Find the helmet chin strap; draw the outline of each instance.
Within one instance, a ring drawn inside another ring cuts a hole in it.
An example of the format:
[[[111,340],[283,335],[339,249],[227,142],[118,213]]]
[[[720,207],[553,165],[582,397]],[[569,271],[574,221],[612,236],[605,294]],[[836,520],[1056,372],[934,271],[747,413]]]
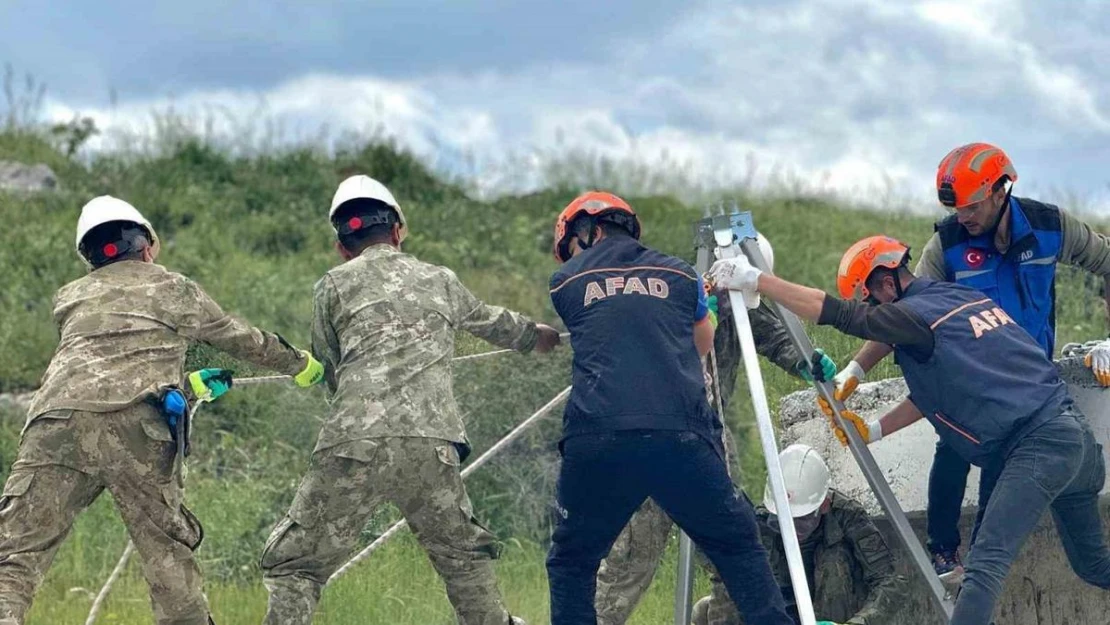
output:
[[[988,228],[988,232],[992,233],[996,232],[999,225],[1010,203],[1012,191],[1014,183],[1010,182],[1009,187],[1007,188],[1004,200],[997,213],[993,224]]]
[[[597,227],[597,219],[593,217],[588,217],[588,228],[589,232],[587,240],[583,241],[581,237],[578,238],[579,246],[584,250],[591,248],[595,243],[595,234]]]
[[[900,272],[897,269],[893,274],[895,290],[896,296],[892,303],[898,301],[902,298],[904,294],[904,290],[901,284]]]

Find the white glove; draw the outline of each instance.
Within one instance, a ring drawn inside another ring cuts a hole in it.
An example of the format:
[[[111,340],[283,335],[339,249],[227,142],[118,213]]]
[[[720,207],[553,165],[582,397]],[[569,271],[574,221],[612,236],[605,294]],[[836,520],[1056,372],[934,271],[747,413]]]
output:
[[[1110,386],[1110,339],[1109,339],[1098,344],[1092,349],[1088,353],[1085,358],[1085,363],[1092,371],[1101,386]]]
[[[743,295],[746,307],[752,309],[759,307],[758,279],[762,272],[751,265],[745,255],[741,254],[733,258],[717,260],[710,269],[709,274],[715,284],[731,290],[740,291]]]
[[[856,361],[853,360],[834,376],[835,390],[835,395],[836,399],[843,401],[847,399],[866,378],[866,373]]]

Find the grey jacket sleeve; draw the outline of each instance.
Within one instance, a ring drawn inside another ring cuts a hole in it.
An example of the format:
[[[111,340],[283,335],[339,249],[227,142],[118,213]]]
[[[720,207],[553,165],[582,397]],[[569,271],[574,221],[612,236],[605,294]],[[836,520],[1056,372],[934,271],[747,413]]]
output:
[[[1061,209],[1060,211],[1062,230],[1062,247],[1059,260],[1065,263],[1078,266],[1098,276],[1105,278],[1110,277],[1110,238],[1103,234],[1095,231],[1087,224]]]
[[[913,271],[916,277],[925,277],[937,280],[947,280],[947,271],[940,242],[939,234],[934,233],[922,250],[921,255]]]

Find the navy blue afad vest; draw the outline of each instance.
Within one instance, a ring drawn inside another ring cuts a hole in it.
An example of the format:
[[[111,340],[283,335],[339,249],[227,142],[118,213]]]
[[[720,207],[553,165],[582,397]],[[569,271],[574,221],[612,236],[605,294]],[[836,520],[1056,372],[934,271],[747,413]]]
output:
[[[699,294],[697,273],[685,262],[649,249],[630,237],[607,237],[563,265],[551,278],[551,296],[554,307],[570,332],[573,351],[572,391],[564,412],[564,439],[578,435],[636,429],[693,431],[706,438],[716,448],[720,447],[721,425],[707,400],[701,363],[694,344],[693,331]]]
[[[1029,335],[1002,308],[983,293],[962,285],[919,278],[912,283],[899,303],[913,310],[934,332],[934,351],[928,359],[919,362],[907,349],[895,346],[895,356],[910,390],[910,398],[937,430],[940,437],[964,459],[979,466],[1004,458],[1024,435],[1060,414],[1069,399],[1056,367]]]
[[[1056,266],[1062,247],[1062,232],[1060,210],[1055,206],[1021,198],[1011,198],[1008,214],[1011,226],[1011,244],[1005,255],[995,249],[993,233],[971,237],[952,215],[937,223],[935,229],[939,236],[944,255],[948,281],[966,285],[983,292],[997,303],[1040,344],[1044,352],[1051,358],[1055,342],[1055,284]]]

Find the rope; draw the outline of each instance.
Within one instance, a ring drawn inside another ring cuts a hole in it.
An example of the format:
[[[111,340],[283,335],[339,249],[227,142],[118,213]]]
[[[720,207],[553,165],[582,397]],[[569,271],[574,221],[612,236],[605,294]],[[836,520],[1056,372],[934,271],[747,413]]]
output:
[[[482,359],[487,357],[515,352],[517,350],[509,349],[501,349],[469,355],[456,357],[452,358],[453,363]],[[558,337],[562,340],[569,338],[569,333],[561,333]]]
[[[92,605],[84,625],[94,625],[95,621],[104,602],[111,588],[115,582],[121,575],[123,570],[134,550],[134,543],[129,540],[119,560],[108,578],[96,597]]]
[[[293,376],[281,375],[235,378],[232,384],[240,386],[248,386],[276,382],[286,382],[291,380]],[[504,354],[513,353],[517,351],[513,349],[500,349],[452,358],[453,363],[477,360]],[[559,336],[562,341],[570,337],[569,333],[561,333]]]
[[[521,423],[462,470],[461,475],[464,479],[475,471],[501,450],[518,438],[526,430],[569,396],[572,387],[568,386],[554,397],[546,404]],[[351,559],[333,574],[328,580],[329,584],[347,572],[356,565],[365,559],[408,524],[404,519],[392,525],[388,530]]]

